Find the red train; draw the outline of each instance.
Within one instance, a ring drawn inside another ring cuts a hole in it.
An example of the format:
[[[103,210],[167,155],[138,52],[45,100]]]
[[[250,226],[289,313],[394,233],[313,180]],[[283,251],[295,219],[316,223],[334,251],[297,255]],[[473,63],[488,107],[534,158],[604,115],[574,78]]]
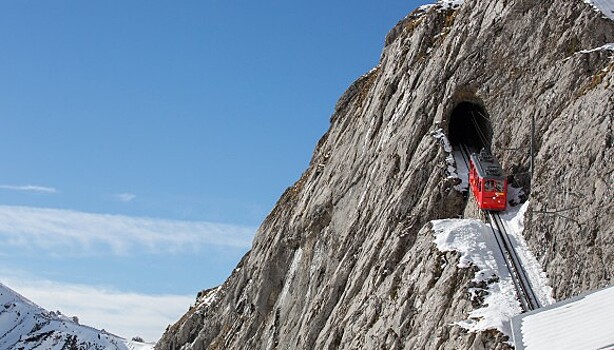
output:
[[[479,154],[473,153],[470,156],[470,163],[469,180],[471,189],[477,201],[479,208],[485,210],[498,211],[502,211],[506,209],[507,199],[507,181],[504,175],[501,167],[497,160],[489,153],[483,150]]]

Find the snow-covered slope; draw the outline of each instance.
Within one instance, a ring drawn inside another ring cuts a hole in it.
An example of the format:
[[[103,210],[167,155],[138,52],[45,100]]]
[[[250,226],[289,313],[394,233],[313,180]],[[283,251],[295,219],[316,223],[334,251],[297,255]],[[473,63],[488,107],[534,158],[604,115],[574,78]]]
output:
[[[153,345],[132,342],[109,333],[79,324],[77,318],[71,318],[55,312],[50,312],[42,308],[0,283],[0,350],[27,350],[34,349],[57,350],[67,349],[118,350],[148,350],[153,349]]]
[[[441,252],[455,251],[462,255],[458,266],[466,268],[472,266],[476,268],[472,286],[468,290],[473,301],[482,306],[469,313],[468,320],[459,320],[455,323],[472,332],[482,331],[495,328],[511,337],[510,321],[512,317],[521,313],[521,307],[517,299],[514,284],[499,249],[495,238],[488,224],[476,219],[445,219],[433,221],[433,230],[436,236],[435,243]],[[529,278],[533,290],[541,305],[549,305],[556,301],[552,297],[552,289],[547,278],[540,265],[527,246],[522,233],[524,216],[529,204],[528,202],[520,206],[510,208],[501,214],[501,218],[511,239],[514,249],[517,253]]]

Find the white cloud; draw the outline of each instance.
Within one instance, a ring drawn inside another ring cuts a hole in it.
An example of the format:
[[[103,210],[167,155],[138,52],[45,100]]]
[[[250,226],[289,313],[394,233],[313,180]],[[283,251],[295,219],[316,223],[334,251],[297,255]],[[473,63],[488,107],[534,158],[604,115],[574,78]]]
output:
[[[126,202],[124,203],[130,202],[136,198],[136,195],[131,193],[120,193],[114,195],[114,198],[122,202]]]
[[[175,323],[189,308],[194,300],[194,296],[178,295],[153,295],[123,292],[99,287],[75,284],[69,284],[26,278],[0,276],[0,281],[36,304],[50,311],[58,310],[69,317],[77,316],[81,324],[87,325],[99,329],[104,329],[115,334],[129,339],[135,336],[141,336],[147,341],[156,341],[163,333],[167,325]]]
[[[34,193],[43,194],[54,194],[58,192],[56,188],[50,187],[39,186],[33,185],[18,185],[20,186],[12,185],[0,185],[0,189],[18,191],[30,192]]]
[[[110,252],[118,255],[124,255],[131,251],[145,251],[151,253],[178,253],[188,251],[197,251],[203,247],[211,245],[238,248],[249,248],[256,228],[250,227],[206,222],[165,220],[152,218],[130,217],[121,215],[93,214],[69,210],[11,206],[0,206],[0,247],[15,246],[23,248],[41,248],[54,253],[87,255],[91,254],[100,255]]]

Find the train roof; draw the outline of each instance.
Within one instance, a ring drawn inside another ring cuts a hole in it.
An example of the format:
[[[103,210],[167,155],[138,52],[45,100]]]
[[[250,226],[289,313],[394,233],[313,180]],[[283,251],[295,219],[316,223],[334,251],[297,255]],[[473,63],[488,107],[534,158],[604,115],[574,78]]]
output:
[[[485,178],[501,180],[505,179],[501,166],[495,157],[494,157],[489,153],[483,151],[479,154],[473,153],[470,156],[472,161],[476,168],[477,172],[480,177]]]

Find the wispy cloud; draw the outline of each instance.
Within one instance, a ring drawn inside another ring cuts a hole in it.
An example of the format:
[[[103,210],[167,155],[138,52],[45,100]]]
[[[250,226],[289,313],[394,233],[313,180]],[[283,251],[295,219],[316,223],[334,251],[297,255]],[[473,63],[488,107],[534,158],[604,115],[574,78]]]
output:
[[[81,324],[87,325],[99,329],[103,329],[129,339],[135,336],[140,336],[149,341],[155,341],[161,336],[166,326],[175,322],[186,312],[194,300],[194,296],[184,295],[153,295],[125,292],[109,289],[103,287],[61,283],[50,281],[12,276],[0,276],[0,281],[9,287],[40,306],[50,311],[58,310],[68,316],[78,316]]]
[[[0,189],[6,190],[19,191],[36,193],[41,194],[54,194],[58,192],[56,188],[50,187],[41,186],[33,185],[0,185]]]
[[[124,203],[130,202],[136,198],[136,195],[132,193],[120,193],[114,195],[114,198],[122,202],[126,202]]]
[[[124,255],[131,251],[145,251],[151,253],[178,253],[197,250],[209,245],[237,248],[248,248],[256,229],[252,227],[207,222],[187,221],[179,221],[118,215],[96,214],[67,210],[12,206],[0,206],[0,247],[17,246],[25,248],[41,248],[53,253],[88,255],[93,254],[98,255],[109,253]]]

